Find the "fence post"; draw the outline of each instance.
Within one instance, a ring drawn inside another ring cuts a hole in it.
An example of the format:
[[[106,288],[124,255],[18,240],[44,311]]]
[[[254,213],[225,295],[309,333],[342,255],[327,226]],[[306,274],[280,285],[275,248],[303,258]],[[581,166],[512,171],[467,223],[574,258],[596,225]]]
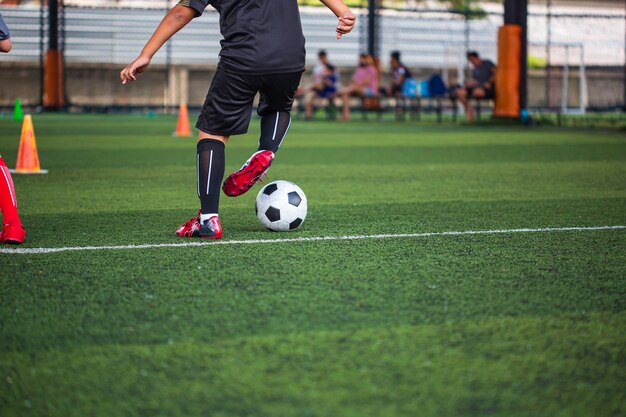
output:
[[[45,30],[44,3],[41,0],[39,11],[39,77],[40,86],[39,95],[39,106],[43,108],[44,102],[45,80],[44,70],[45,72],[45,64],[44,60],[45,54],[44,48]]]
[[[585,51],[584,46],[581,42],[580,47],[580,53],[579,76],[579,81],[580,95],[579,93],[580,101],[580,110],[581,114],[585,114],[588,103],[588,99],[586,79],[585,61]]]
[[[49,0],[48,4],[49,20],[49,39],[48,50],[46,54],[44,72],[44,91],[43,102],[44,108],[51,109],[60,109],[65,103],[63,89],[63,54],[59,47],[59,2],[62,7],[62,0]]]
[[[552,16],[551,12],[552,8],[552,0],[547,0],[546,21],[547,32],[546,37],[546,57],[545,78],[544,82],[545,88],[544,96],[546,108],[550,109],[551,107],[550,93],[551,87],[551,50],[552,28],[551,29],[552,21]]]
[[[565,45],[565,62],[563,67],[562,82],[562,95],[561,112],[565,114],[568,109],[569,87],[569,45]]]
[[[378,57],[379,53],[379,44],[378,39],[379,35],[378,18],[378,0],[368,0],[368,26],[367,49],[369,54],[373,57]]]

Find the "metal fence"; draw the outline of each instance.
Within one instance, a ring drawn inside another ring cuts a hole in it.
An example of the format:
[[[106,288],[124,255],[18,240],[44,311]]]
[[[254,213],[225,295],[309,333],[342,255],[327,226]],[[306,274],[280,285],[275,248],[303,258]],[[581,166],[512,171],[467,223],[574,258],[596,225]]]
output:
[[[534,4],[529,7],[528,27],[529,49],[529,99],[531,108],[565,111],[624,109],[626,101],[626,16],[623,8],[553,6],[550,0],[545,0],[545,4]],[[403,61],[419,75],[425,77],[434,72],[441,73],[449,84],[462,82],[467,70],[465,56],[467,50],[478,50],[483,57],[497,61],[497,32],[503,21],[502,4],[484,3],[479,13],[441,8],[429,9],[415,7],[416,2],[393,2],[394,8],[378,9],[375,31],[379,40],[377,50],[386,72],[386,58],[392,50],[401,50]],[[61,9],[60,24],[61,41],[66,64],[77,66],[84,64],[124,65],[136,56],[172,2],[131,2],[99,0],[99,7],[87,7],[84,0],[67,0]],[[326,49],[332,61],[347,70],[355,65],[357,54],[367,48],[368,21],[366,8],[355,9],[359,19],[357,32],[338,41],[334,37],[335,18],[324,8],[302,7],[301,16],[307,43],[307,64],[313,65],[318,49]],[[173,39],[155,56],[154,63],[163,65],[214,66],[218,60],[220,34],[217,13],[208,9],[204,15],[193,22]],[[0,11],[13,32],[14,49],[11,55],[0,58],[0,71],[4,73],[6,63],[28,63],[41,68],[43,53],[46,49],[47,7],[27,5],[18,7],[0,6]],[[163,7],[145,7],[145,4],[159,4]]]
[[[529,62],[528,87],[529,106],[534,110],[577,113],[593,110],[626,110],[626,2],[613,7],[589,1],[587,6],[553,4],[552,0],[533,2],[529,7],[528,24],[528,48]],[[468,70],[465,55],[468,50],[477,50],[486,58],[497,61],[497,30],[503,23],[503,4],[483,3],[471,10],[435,10],[409,6],[408,1],[393,8],[380,11],[378,28],[380,38],[378,52],[383,58],[392,50],[401,50],[406,63],[415,68],[438,69],[450,83],[461,83]]]

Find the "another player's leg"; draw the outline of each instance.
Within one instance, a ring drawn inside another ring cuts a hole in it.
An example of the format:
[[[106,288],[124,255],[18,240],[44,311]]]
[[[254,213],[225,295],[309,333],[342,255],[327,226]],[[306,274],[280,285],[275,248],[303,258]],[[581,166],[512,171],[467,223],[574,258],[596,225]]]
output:
[[[19,244],[23,242],[26,234],[19,217],[17,207],[17,203],[14,186],[9,170],[1,156],[0,158],[0,210],[2,214],[2,225],[0,233],[0,242],[11,244]]]
[[[220,188],[224,173],[225,165],[225,144],[229,137],[210,135],[204,132],[200,132],[197,148],[197,191],[201,207],[197,216],[191,219],[180,227],[176,233],[183,237],[197,237],[219,239],[222,235],[222,230],[218,215]]]
[[[240,169],[227,177],[222,188],[225,194],[229,196],[237,196],[246,192],[260,179],[265,175],[289,129],[291,122],[291,110],[296,90],[300,81],[301,73],[270,75],[264,80],[265,84],[261,90],[261,99],[257,113],[261,116],[261,132],[258,149],[244,164]]]

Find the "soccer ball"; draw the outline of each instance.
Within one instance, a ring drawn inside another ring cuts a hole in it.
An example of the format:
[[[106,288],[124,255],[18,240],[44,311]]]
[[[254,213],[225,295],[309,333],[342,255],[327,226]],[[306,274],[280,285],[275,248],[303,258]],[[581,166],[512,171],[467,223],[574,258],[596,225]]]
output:
[[[286,181],[280,180],[269,183],[262,188],[257,196],[255,208],[258,220],[266,228],[273,231],[289,231],[298,228],[305,220],[307,213],[307,199],[303,191],[296,184]]]

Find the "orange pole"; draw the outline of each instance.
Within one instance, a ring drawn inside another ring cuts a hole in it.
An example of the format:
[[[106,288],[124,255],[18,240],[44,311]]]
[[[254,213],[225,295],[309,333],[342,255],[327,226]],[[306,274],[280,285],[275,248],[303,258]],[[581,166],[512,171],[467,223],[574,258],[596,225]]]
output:
[[[521,58],[522,36],[522,26],[514,24],[507,24],[500,27],[498,34],[498,66],[496,72],[496,95],[494,113],[495,117],[511,117],[516,118],[520,117],[520,96],[521,74],[522,65]]]
[[[63,54],[59,47],[59,6],[62,6],[62,0],[48,0],[49,18],[49,49],[45,57],[44,72],[44,87],[43,102],[44,108],[58,109],[65,105],[63,82]]]
[[[45,108],[57,108],[65,106],[65,101],[63,91],[63,60],[61,51],[57,50],[48,50],[45,58],[44,73],[44,95],[43,99]]]

